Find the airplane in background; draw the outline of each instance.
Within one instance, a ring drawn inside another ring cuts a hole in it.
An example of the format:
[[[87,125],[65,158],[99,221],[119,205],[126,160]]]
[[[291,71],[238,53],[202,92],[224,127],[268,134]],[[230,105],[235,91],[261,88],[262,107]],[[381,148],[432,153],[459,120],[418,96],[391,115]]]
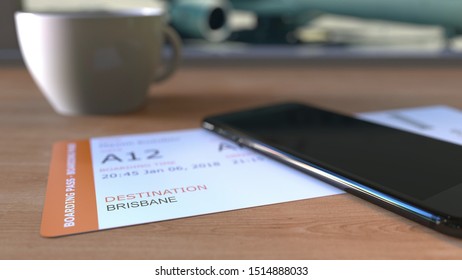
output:
[[[458,0],[389,0],[385,1],[373,0],[172,0],[167,3],[171,23],[184,37],[204,39],[210,41],[223,41],[231,35],[231,20],[233,11],[246,11],[255,14],[257,21],[254,31],[248,30],[242,33],[241,39],[247,40],[251,39],[272,42],[279,42],[287,39],[287,35],[297,28],[306,24],[324,13],[356,17],[366,19],[374,19],[426,25],[436,25],[444,28],[446,37],[448,41],[458,35],[462,34],[462,1]],[[261,38],[262,35],[257,35],[257,31],[266,31],[268,38]]]

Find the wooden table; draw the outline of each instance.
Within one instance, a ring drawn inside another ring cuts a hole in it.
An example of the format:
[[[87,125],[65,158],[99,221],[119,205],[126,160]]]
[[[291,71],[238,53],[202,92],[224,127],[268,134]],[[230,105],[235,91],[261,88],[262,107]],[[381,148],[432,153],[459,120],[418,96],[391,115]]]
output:
[[[318,65],[306,67],[289,65],[240,67],[185,67],[170,81],[151,88],[147,106],[136,113],[114,116],[95,116],[65,117],[56,114],[43,97],[25,69],[19,66],[0,66],[0,259],[371,259],[443,259],[462,258],[462,241],[433,231],[348,194],[201,216],[58,238],[41,238],[39,230],[46,186],[52,143],[59,140],[109,135],[197,128],[205,115],[267,103],[290,100],[301,101],[348,113],[404,107],[446,104],[462,109],[462,67],[406,66],[356,66],[348,65]]]

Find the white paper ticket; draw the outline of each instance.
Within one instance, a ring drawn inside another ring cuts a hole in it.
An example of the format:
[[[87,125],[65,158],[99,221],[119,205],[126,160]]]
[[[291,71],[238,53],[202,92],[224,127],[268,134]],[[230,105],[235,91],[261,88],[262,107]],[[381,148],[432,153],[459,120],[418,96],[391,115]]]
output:
[[[50,237],[125,226],[271,204],[342,193],[343,192],[307,175],[233,143],[202,129],[195,129],[182,131],[94,138],[87,140],[58,142],[54,146],[45,204],[42,221],[41,234]]]

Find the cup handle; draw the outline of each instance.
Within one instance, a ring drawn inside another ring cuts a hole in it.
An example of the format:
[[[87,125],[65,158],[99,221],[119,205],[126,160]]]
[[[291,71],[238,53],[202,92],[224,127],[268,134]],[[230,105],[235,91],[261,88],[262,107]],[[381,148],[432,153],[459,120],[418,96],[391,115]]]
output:
[[[153,82],[159,82],[164,80],[171,76],[175,72],[178,67],[180,63],[181,57],[181,40],[177,32],[173,28],[169,26],[165,26],[163,29],[163,33],[165,37],[166,41],[168,41],[171,46],[173,51],[168,63],[165,63],[165,66],[159,71],[155,75]]]

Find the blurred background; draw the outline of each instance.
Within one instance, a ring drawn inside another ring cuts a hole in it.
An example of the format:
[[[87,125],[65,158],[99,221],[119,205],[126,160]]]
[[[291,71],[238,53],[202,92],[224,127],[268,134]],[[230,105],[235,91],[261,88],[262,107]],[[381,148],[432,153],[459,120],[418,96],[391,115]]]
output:
[[[160,7],[167,11],[165,18],[181,35],[185,46],[184,56],[186,61],[196,61],[212,59],[226,59],[235,61],[253,59],[268,60],[287,59],[298,60],[318,58],[403,58],[458,59],[462,53],[462,0],[389,0],[385,1],[371,0],[172,0],[168,1],[154,0],[78,0],[70,1],[48,0],[2,0],[0,4],[0,60],[19,60],[20,58],[14,31],[13,12],[19,9],[32,11],[51,10],[97,10],[120,9],[140,7]]]

